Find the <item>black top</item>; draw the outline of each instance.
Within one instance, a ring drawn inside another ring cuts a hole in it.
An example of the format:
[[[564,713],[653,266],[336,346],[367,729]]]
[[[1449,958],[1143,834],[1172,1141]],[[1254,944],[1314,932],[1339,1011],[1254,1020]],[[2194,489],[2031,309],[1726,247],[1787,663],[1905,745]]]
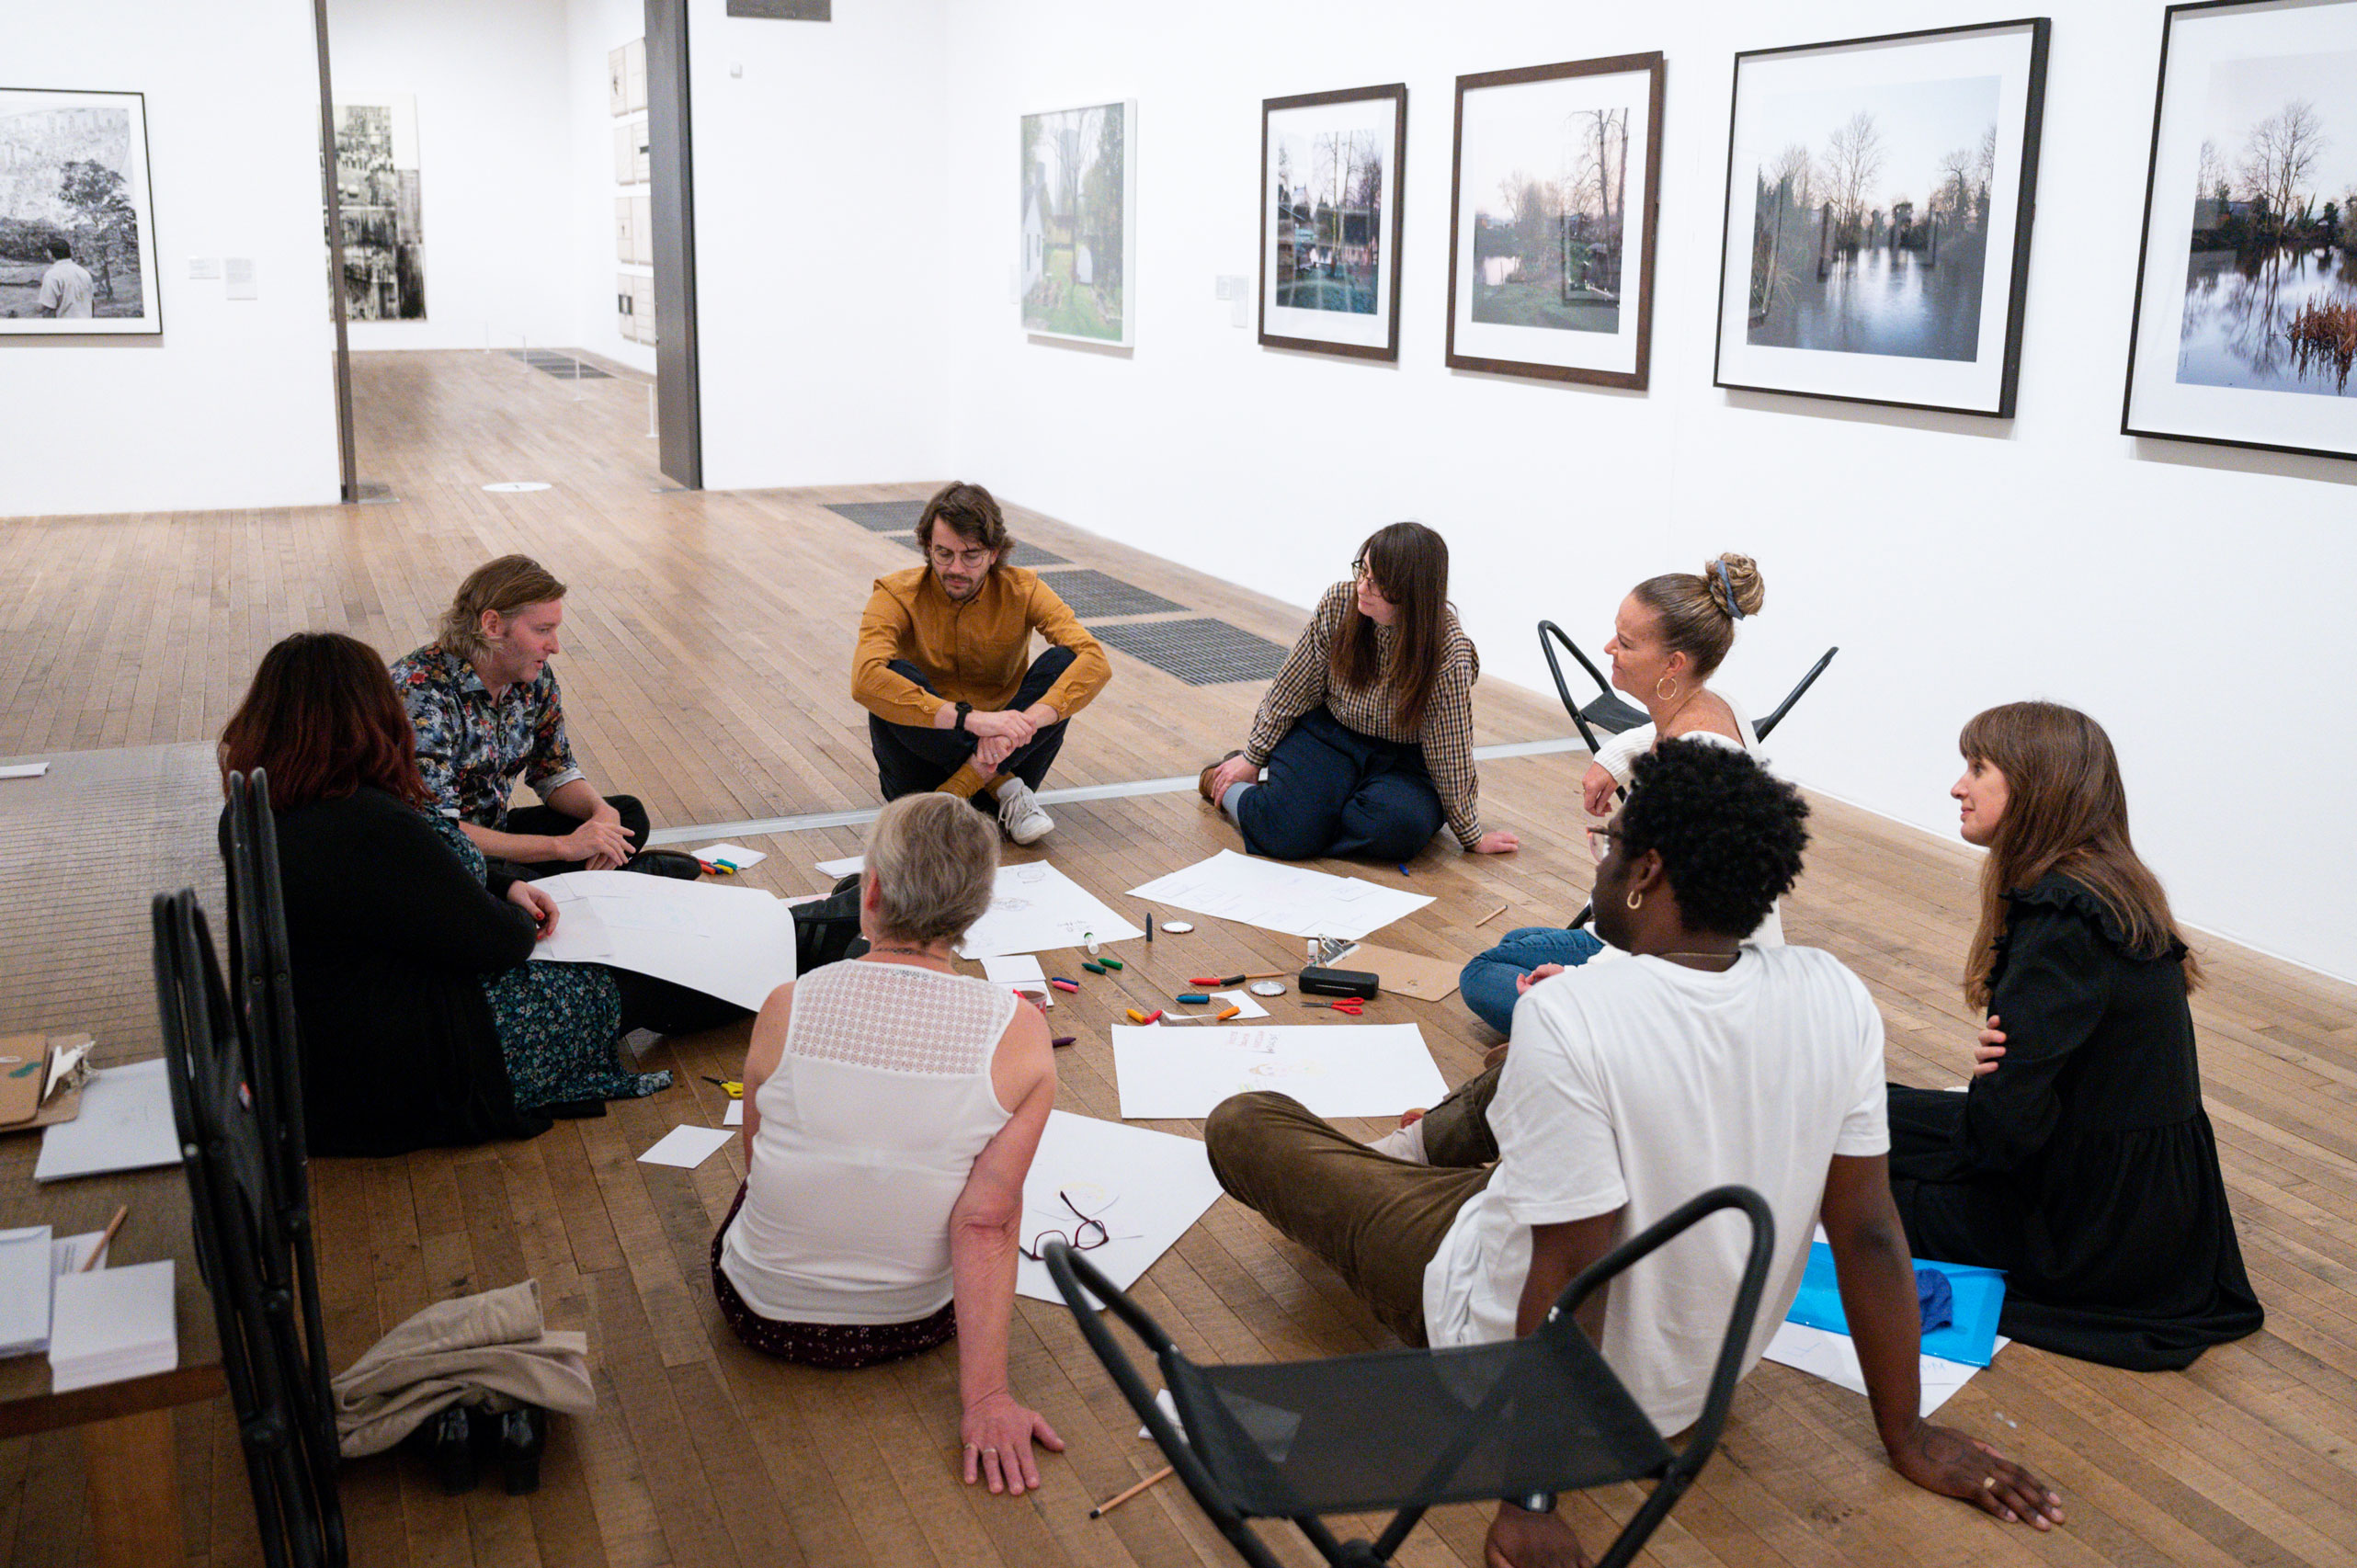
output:
[[[302,1054],[307,1139],[313,1154],[385,1155],[432,1145],[461,1145],[545,1131],[547,1119],[518,1111],[482,979],[528,961],[536,939],[531,916],[504,899],[506,877],[479,883],[420,812],[382,791],[366,787],[346,800],[322,801],[275,814]]]
[[[1964,1094],[1890,1086],[1893,1188],[1918,1256],[2004,1268],[2010,1274],[2001,1332],[2043,1348],[2138,1370],[2185,1367],[2207,1346],[2254,1333],[2264,1320],[2242,1262],[2202,1094],[2180,944],[2157,958],[2132,954],[2123,927],[2090,888],[2058,871],[2013,892],[1991,971],[1992,1011],[2007,1037],[2006,1057]]]

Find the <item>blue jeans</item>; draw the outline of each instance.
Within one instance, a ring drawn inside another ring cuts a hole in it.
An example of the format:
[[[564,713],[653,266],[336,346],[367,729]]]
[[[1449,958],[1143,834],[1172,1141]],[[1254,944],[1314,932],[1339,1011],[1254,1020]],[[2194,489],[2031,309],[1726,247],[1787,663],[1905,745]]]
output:
[[[1500,1034],[1509,1034],[1511,1015],[1519,996],[1518,979],[1547,962],[1571,967],[1582,964],[1604,947],[1602,941],[1587,930],[1549,927],[1523,927],[1512,931],[1497,946],[1471,960],[1461,973],[1460,990],[1471,1011]]]

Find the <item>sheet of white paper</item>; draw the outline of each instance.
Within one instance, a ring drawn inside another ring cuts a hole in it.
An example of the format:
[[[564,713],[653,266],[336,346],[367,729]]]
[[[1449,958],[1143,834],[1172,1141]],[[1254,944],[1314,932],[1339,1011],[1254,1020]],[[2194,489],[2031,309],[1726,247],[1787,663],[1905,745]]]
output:
[[[34,1172],[35,1181],[47,1181],[112,1171],[137,1169],[179,1163],[180,1152],[162,1058],[131,1065],[94,1071],[83,1090],[78,1116],[45,1128]]]
[[[1131,890],[1131,896],[1208,915],[1304,937],[1326,936],[1358,939],[1433,902],[1429,896],[1415,894],[1353,877],[1347,878],[1224,850],[1207,859]]]
[[[697,1167],[736,1135],[723,1128],[713,1128],[684,1124],[674,1128],[639,1157],[640,1162],[685,1168]]]
[[[53,1323],[50,1353],[53,1391],[61,1392],[171,1369],[177,1364],[176,1329],[174,1310],[174,1261],[169,1258],[126,1267],[67,1274],[55,1281]]]
[[[1045,986],[1047,978],[1036,956],[1029,954],[987,955],[980,960],[986,979],[1000,984],[1018,985],[1028,983]]]
[[[53,1274],[60,1276],[81,1269],[104,1235],[104,1231],[93,1231],[56,1239],[52,1246]],[[106,1252],[110,1255],[110,1244]]]
[[[728,1128],[741,1127],[744,1121],[744,1105],[741,1099],[734,1099],[729,1102],[724,1110],[723,1126]]]
[[[1765,1358],[1793,1367],[1863,1396],[1867,1390],[1853,1342],[1850,1336],[1786,1321],[1779,1325],[1763,1354]],[[1919,1416],[1928,1418],[1966,1384],[1979,1368],[1935,1357],[1920,1356]],[[2011,1342],[2001,1335],[1995,1342],[1999,1350]]]
[[[50,765],[44,761],[29,764],[9,765],[0,767],[0,779],[43,777]]]
[[[54,1277],[51,1227],[41,1225],[0,1232],[0,1356],[14,1356],[45,1348],[50,1335],[51,1287]]]
[[[621,871],[584,871],[546,878],[535,884],[559,903],[557,929],[532,955],[538,961],[599,962],[654,975],[757,1011],[777,986],[795,978],[795,945],[791,912],[782,902],[760,889],[666,879]]]
[[[839,878],[863,869],[864,855],[854,855],[837,859],[817,863],[814,869],[826,876]]]
[[[704,861],[726,860],[740,869],[749,869],[767,858],[767,853],[723,842],[692,852],[695,858]]]
[[[1021,1244],[1033,1250],[1043,1233],[1056,1230],[1069,1237],[1080,1221],[1058,1193],[1068,1195],[1081,1214],[1102,1219],[1110,1238],[1103,1246],[1087,1249],[1085,1256],[1119,1288],[1126,1290],[1194,1223],[1219,1196],[1220,1189],[1201,1141],[1058,1110],[1052,1112],[1025,1182]],[[1044,1264],[1019,1257],[1018,1293],[1042,1301],[1062,1302]]]
[[[1416,1025],[1229,1026],[1214,1028],[1187,1026],[1168,1029],[1116,1026],[1111,1029],[1122,1115],[1132,1119],[1199,1119],[1232,1095],[1263,1088],[1282,1091],[1322,1117],[1381,1117],[1438,1103],[1448,1090]]]
[[[1089,935],[1101,943],[1143,937],[1144,929],[1129,922],[1052,865],[1038,862],[998,869],[991,908],[965,935],[957,950],[967,959],[1081,947]]]

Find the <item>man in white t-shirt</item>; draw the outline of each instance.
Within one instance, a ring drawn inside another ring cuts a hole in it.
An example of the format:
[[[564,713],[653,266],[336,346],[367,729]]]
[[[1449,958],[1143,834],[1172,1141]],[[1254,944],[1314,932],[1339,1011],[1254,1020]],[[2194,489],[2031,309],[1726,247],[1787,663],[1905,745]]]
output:
[[[1741,752],[1673,741],[1638,763],[1637,786],[1611,824],[1589,831],[1599,863],[1593,893],[1598,934],[1628,958],[1531,976],[1515,1012],[1507,1060],[1430,1116],[1459,1130],[1426,1142],[1430,1166],[1360,1147],[1286,1096],[1258,1093],[1225,1101],[1205,1129],[1213,1165],[1225,1189],[1336,1266],[1381,1319],[1412,1343],[1475,1344],[1531,1334],[1578,1271],[1688,1199],[1725,1182],[1755,1187],[1775,1215],[1775,1260],[1743,1369],[1754,1364],[1797,1290],[1816,1221],[1825,1224],[1879,1430],[1894,1468],[1919,1484],[2044,1529],[2062,1518],[2058,1495],[1982,1443],[1919,1418],[1919,1308],[1903,1232],[1888,1191],[1882,1022],[1863,984],[1827,952],[1744,942],[1799,874],[1806,805]],[[1713,1217],[1623,1273],[1582,1309],[1580,1323],[1662,1432],[1682,1431],[1698,1415],[1750,1238],[1738,1213]],[[1502,1503],[1489,1536],[1490,1561],[1515,1568],[1585,1561],[1548,1497]],[[1487,1142],[1464,1131],[1486,1123],[1497,1164],[1441,1164]]]
[[[51,240],[48,247],[53,262],[44,274],[37,296],[37,308],[42,316],[56,318],[91,318],[96,283],[91,274],[73,259],[70,245],[63,240]]]

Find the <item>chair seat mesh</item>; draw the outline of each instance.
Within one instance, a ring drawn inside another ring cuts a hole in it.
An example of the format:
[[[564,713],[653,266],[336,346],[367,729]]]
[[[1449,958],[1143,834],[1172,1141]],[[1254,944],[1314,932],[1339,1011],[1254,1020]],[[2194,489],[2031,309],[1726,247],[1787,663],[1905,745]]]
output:
[[[1620,733],[1651,722],[1645,711],[1613,697],[1600,697],[1581,710],[1581,715],[1592,728],[1605,733]]]
[[[1163,1367],[1190,1446],[1239,1512],[1248,1517],[1279,1517],[1497,1498],[1539,1491],[1574,1490],[1662,1473],[1674,1455],[1589,1342],[1575,1333],[1438,1351],[1399,1350],[1308,1363],[1200,1367],[1171,1354]]]

